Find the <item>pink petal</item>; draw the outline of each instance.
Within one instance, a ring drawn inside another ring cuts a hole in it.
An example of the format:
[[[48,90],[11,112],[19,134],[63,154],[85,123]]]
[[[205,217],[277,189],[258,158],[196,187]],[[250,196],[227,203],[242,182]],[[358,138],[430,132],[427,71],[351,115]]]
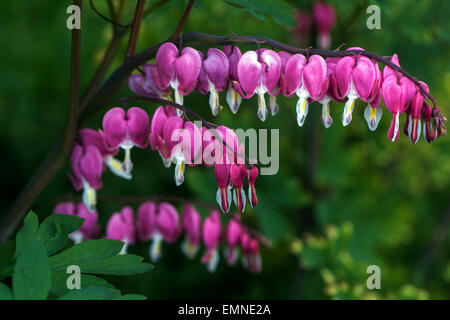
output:
[[[178,54],[178,50],[176,46],[172,43],[166,42],[160,46],[156,55],[156,66],[161,84],[163,88],[167,88],[174,77],[175,73],[175,63]]]

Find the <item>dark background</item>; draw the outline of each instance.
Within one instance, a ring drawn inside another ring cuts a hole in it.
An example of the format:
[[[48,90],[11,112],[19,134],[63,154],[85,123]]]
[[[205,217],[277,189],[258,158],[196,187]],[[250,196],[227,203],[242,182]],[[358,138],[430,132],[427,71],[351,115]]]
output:
[[[363,117],[364,102],[358,101],[350,126],[343,128],[340,122],[343,105],[332,103],[333,126],[325,130],[320,122],[320,104],[312,103],[305,127],[299,128],[294,120],[296,99],[279,98],[280,112],[263,123],[256,118],[256,98],[244,101],[237,115],[232,115],[221,93],[224,109],[217,118],[212,119],[206,97],[196,92],[185,98],[185,104],[206,118],[233,128],[280,128],[280,170],[276,176],[261,176],[257,181],[259,206],[244,213],[244,221],[262,232],[274,242],[272,248],[262,248],[263,270],[260,275],[250,275],[240,264],[230,269],[222,260],[215,274],[209,274],[199,260],[188,261],[180,252],[180,243],[163,246],[163,258],[148,275],[108,279],[125,293],[141,293],[151,298],[246,298],[250,299],[367,298],[449,298],[450,272],[449,240],[450,212],[449,194],[450,180],[449,141],[445,136],[429,146],[422,137],[415,146],[402,133],[395,144],[385,136],[392,117],[386,109],[378,129],[370,133]],[[65,26],[69,1],[5,1],[0,12],[0,123],[1,166],[0,215],[8,208],[63,129],[68,109],[70,46],[70,32]],[[444,114],[449,116],[450,70],[448,1],[334,1],[338,19],[332,33],[332,49],[345,42],[347,47],[359,46],[386,57],[398,52],[402,67],[417,78],[426,82]],[[120,179],[107,172],[103,177],[104,187],[98,194],[131,196],[173,195],[215,203],[216,186],[213,169],[187,167],[184,185],[178,188],[173,183],[173,168],[165,170],[157,153],[133,148],[132,155],[135,166],[132,182]],[[299,46],[293,28],[232,6],[222,1],[203,0],[191,13],[184,31],[199,31],[217,34],[262,35]],[[112,36],[112,27],[96,15],[85,2],[82,30],[82,88],[86,87]],[[184,10],[185,1],[171,0],[144,19],[137,52],[166,39],[173,31]],[[74,194],[66,175],[69,170],[68,165],[35,201],[33,208],[42,218],[50,214],[55,203]],[[382,289],[375,292],[366,288],[366,267],[372,264],[380,265],[382,275]],[[365,9],[373,2],[381,7],[381,30],[367,30]],[[103,200],[98,207],[103,232],[109,216],[124,204]],[[127,41],[125,37],[109,73],[122,63]],[[124,22],[132,20],[136,1],[126,0]],[[148,242],[129,248],[148,259]],[[295,7],[308,11],[313,1],[289,1]],[[93,128],[101,126],[102,111],[88,125]],[[102,12],[108,13],[104,1],[94,1]],[[138,103],[152,114],[154,107],[147,103]],[[313,29],[309,45],[315,46]],[[131,93],[124,87],[122,95]],[[208,211],[198,208],[204,216]],[[241,49],[256,49],[250,45]],[[129,203],[136,209],[139,203]]]

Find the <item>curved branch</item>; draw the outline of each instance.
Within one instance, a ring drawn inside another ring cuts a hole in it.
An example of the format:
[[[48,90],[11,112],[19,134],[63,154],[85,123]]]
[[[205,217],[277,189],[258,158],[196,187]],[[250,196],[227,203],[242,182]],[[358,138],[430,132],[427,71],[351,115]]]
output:
[[[93,2],[93,0],[89,0],[90,6],[93,11],[100,17],[104,20],[108,22],[113,24],[115,26],[127,29],[128,27],[129,29],[130,25],[124,25],[117,22],[107,17],[100,12],[95,6]],[[112,13],[113,12],[113,8],[109,2],[108,3],[109,9]]]

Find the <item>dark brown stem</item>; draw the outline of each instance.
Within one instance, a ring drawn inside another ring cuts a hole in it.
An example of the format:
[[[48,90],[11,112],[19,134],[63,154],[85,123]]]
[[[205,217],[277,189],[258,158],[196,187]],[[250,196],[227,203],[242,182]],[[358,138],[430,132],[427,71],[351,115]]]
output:
[[[145,0],[138,0],[133,21],[132,29],[131,32],[126,53],[126,59],[128,59],[132,57],[135,53],[140,28],[144,11],[145,4]]]
[[[125,29],[130,27],[130,25],[123,25],[119,23],[114,20],[115,18],[114,9],[113,5],[111,1],[108,1],[108,5],[110,12],[111,14],[112,12],[112,19],[110,19],[101,13],[95,6],[93,2],[93,0],[89,0],[91,9],[100,17],[104,20],[108,22],[113,24],[114,26],[122,28],[126,28]]]
[[[189,16],[189,15],[194,3],[194,0],[189,0],[189,2],[185,10],[183,15],[178,24],[176,28],[170,37],[169,40],[173,42],[178,39]]]
[[[0,242],[3,243],[11,236],[34,200],[62,168],[63,164],[69,153],[75,136],[75,132],[77,121],[77,110],[79,105],[80,95],[80,76],[81,54],[81,29],[72,29],[71,54],[71,71],[69,101],[69,112],[65,132],[63,138],[58,140],[27,184],[26,185],[10,208],[4,216],[0,224]],[[82,0],[74,0],[73,4],[78,6],[81,13],[82,5]]]

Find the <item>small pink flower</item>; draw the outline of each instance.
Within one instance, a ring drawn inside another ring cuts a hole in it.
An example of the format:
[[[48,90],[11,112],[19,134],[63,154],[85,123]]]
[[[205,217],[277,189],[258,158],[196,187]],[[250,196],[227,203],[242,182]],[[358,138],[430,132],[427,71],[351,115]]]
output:
[[[397,140],[399,135],[399,115],[407,110],[408,104],[411,99],[411,87],[412,83],[406,78],[402,78],[398,79],[394,76],[388,76],[388,78],[383,81],[382,89],[382,93],[383,99],[388,110],[393,114],[393,118],[388,133],[388,138],[393,142]]]
[[[239,82],[233,82],[234,89],[246,98],[250,98],[256,93],[258,96],[258,116],[260,120],[265,121],[268,113],[264,96],[265,93],[273,94],[278,84],[281,73],[281,60],[278,54],[272,50],[265,49],[258,52],[254,51],[248,51],[244,53],[239,61],[237,69]]]
[[[132,91],[138,95],[143,96],[158,98],[166,99],[170,99],[170,92],[169,88],[164,89],[161,84],[157,70],[155,64],[146,63],[142,67],[144,74],[139,73],[130,75],[128,81],[128,85],[131,91]]]
[[[151,261],[156,262],[161,256],[161,251],[162,241],[169,243],[172,243],[176,241],[181,231],[178,212],[174,206],[165,202],[161,202],[158,206],[156,218],[156,228],[152,236],[152,244],[150,248],[150,255]]]
[[[286,69],[286,64],[289,59],[291,56],[291,54],[285,51],[279,51],[278,54],[280,58],[281,62],[281,72],[279,81],[277,85],[273,90],[271,95],[269,95],[269,103],[268,108],[271,115],[274,116],[278,113],[279,109],[279,107],[277,103],[276,98],[282,91],[282,85],[284,82],[285,73]]]
[[[424,123],[423,128],[423,133],[427,143],[432,143],[430,142],[434,141],[435,137],[432,132],[433,131],[432,118],[432,109],[430,105],[426,104],[423,109],[423,119]]]
[[[108,148],[105,141],[105,137],[103,131],[99,130],[98,131],[91,129],[82,129],[78,132],[78,136],[81,144],[84,148],[90,145],[96,147],[100,152],[102,156],[104,164],[116,175],[123,178],[127,179],[131,179],[131,175],[128,173],[126,173],[121,162],[114,157],[118,152],[118,148]]]
[[[126,254],[129,245],[135,243],[136,237],[136,232],[134,222],[134,215],[133,211],[131,207],[123,207],[121,211],[113,214],[110,218],[107,224],[106,229],[106,239],[113,239],[123,241],[124,245],[120,253],[121,254]]]
[[[232,197],[231,192],[231,187],[229,186],[230,176],[230,165],[225,163],[217,164],[217,162],[214,166],[214,170],[218,186],[218,190],[216,195],[216,199],[223,212],[226,213],[229,211],[231,204]]]
[[[76,191],[83,189],[83,201],[88,209],[92,212],[95,210],[96,202],[96,190],[99,190],[102,186],[102,182],[101,178],[103,171],[103,160],[100,151],[91,144],[84,148],[76,142],[70,158],[72,173],[68,175],[68,176]]]
[[[426,102],[418,86],[414,85],[415,91],[410,102],[406,111],[407,115],[407,118],[405,123],[404,132],[410,138],[411,142],[415,144],[418,140],[422,129],[420,119],[422,116],[422,111],[424,106]],[[428,94],[429,92],[429,88],[423,81],[418,81]]]
[[[255,182],[258,176],[259,172],[258,168],[256,167],[246,168],[248,167],[243,166],[242,169],[242,173],[243,175],[246,179],[248,183],[249,187],[248,194],[248,198],[249,202],[252,207],[252,208],[257,206],[258,200],[256,193],[255,184]]]
[[[183,243],[182,250],[187,257],[191,259],[195,256],[198,250],[200,244],[201,236],[201,217],[197,210],[190,204],[186,204],[183,209],[181,220],[182,222],[182,226],[186,234],[186,238]]]
[[[372,131],[376,130],[377,127],[382,116],[381,99],[382,95],[382,91],[381,89],[383,80],[383,76],[381,72],[377,63],[373,61],[375,69],[375,81],[373,89],[371,95],[368,100],[368,104],[365,109],[364,113],[364,117],[368,124],[369,129]]]
[[[239,255],[239,251],[238,247],[241,241],[242,227],[240,223],[234,219],[231,219],[228,223],[225,233],[226,245],[227,245],[226,252],[227,263],[230,265],[234,265],[236,262]]]
[[[245,208],[245,204],[246,200],[245,193],[243,189],[243,183],[244,177],[243,172],[242,172],[245,167],[245,165],[241,164],[242,165],[236,164],[231,164],[230,169],[230,178],[232,183],[234,187],[233,194],[233,199],[235,204],[239,211],[244,212]]]
[[[262,268],[262,262],[259,250],[259,242],[257,238],[251,237],[248,233],[244,232],[241,236],[241,245],[244,257],[243,256],[243,261],[244,267],[246,267],[249,271],[253,273],[257,273],[261,272]]]
[[[348,57],[341,58],[336,65],[335,73],[338,87],[338,92],[339,98],[349,97],[345,105],[342,117],[342,124],[346,127],[351,121],[356,99],[360,98],[362,100],[366,102],[371,102],[375,92],[379,87],[377,83],[377,71],[372,60],[364,56],[356,56],[358,57],[346,56]],[[365,49],[355,47],[346,50],[363,50]]]
[[[175,97],[175,102],[182,105],[183,103],[183,96],[187,95],[196,87],[198,78],[201,71],[202,61],[200,53],[196,50],[190,47],[184,48],[179,56],[178,48],[172,43],[166,42],[160,46],[156,55],[156,66],[161,84],[163,88],[167,88],[169,85],[174,89]],[[184,113],[177,108],[177,114],[180,116]]]
[[[297,114],[297,121],[299,126],[303,126],[305,120],[308,112],[309,106],[308,99],[319,101],[323,99],[328,87],[327,68],[325,60],[320,55],[312,55],[307,62],[306,59],[302,54],[293,54],[286,63],[285,79],[283,85],[283,91],[286,96],[291,96],[295,93],[299,98],[296,108]]]
[[[90,212],[83,203],[75,204],[72,202],[63,202],[56,205],[53,211],[54,214],[64,214],[77,216],[84,219],[82,226],[77,230],[69,234],[69,238],[73,240],[75,244],[77,244],[84,240],[97,239],[99,230],[98,219],[98,214],[96,210]]]
[[[333,28],[335,21],[335,12],[334,8],[331,4],[320,2],[315,2],[313,6],[313,11],[314,19],[316,23],[319,34],[318,41],[318,46],[323,49],[329,49],[331,41],[330,40],[331,29]]]
[[[157,207],[156,203],[149,201],[142,203],[138,209],[138,215],[137,219],[136,226],[137,235],[140,240],[144,242],[150,240],[156,230],[156,223]]]
[[[220,242],[221,236],[221,224],[219,214],[217,210],[213,210],[209,216],[205,220],[203,224],[202,231],[202,235],[203,241],[206,251],[205,255],[202,258],[202,263],[207,265],[208,271],[213,272],[216,270],[219,260],[218,247]]]
[[[202,94],[210,93],[209,104],[213,115],[217,116],[221,107],[219,103],[219,92],[224,91],[228,83],[228,76],[229,64],[227,55],[221,50],[214,48],[209,48],[206,59],[203,61],[202,70],[199,75],[198,88]]]
[[[149,119],[147,113],[142,109],[138,107],[132,107],[126,111],[118,106],[111,109],[104,115],[102,124],[107,146],[114,149],[121,148],[125,150],[125,157],[123,165],[125,173],[129,175],[132,169],[132,165],[130,153],[131,148],[135,147],[144,148],[147,144],[147,140],[149,133]]]
[[[228,57],[228,61],[229,69],[228,68],[229,83],[226,98],[228,104],[233,114],[236,114],[240,106],[242,99],[240,95],[237,91],[233,89],[233,84],[232,86],[233,81],[238,81],[238,74],[237,67],[240,59],[242,55],[239,47],[235,46],[224,46],[223,50]]]

